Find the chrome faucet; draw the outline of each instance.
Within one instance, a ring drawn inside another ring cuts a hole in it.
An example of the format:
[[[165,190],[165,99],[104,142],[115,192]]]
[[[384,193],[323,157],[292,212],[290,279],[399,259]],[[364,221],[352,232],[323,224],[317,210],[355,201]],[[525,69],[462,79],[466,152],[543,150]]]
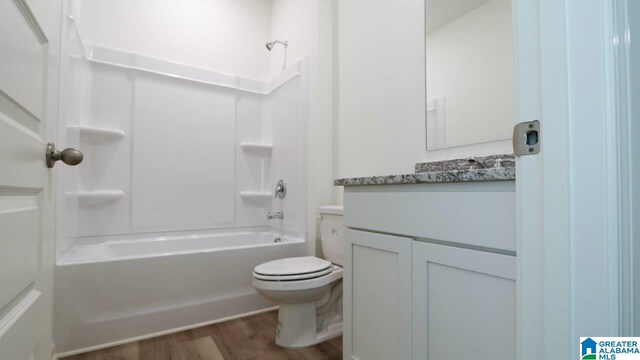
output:
[[[270,212],[268,214],[267,220],[278,219],[282,219],[284,218],[284,214],[283,211],[279,211],[274,213]]]
[[[495,169],[496,168],[515,167],[515,160],[513,159],[508,158],[504,159],[503,158],[499,158],[495,160],[494,165]]]
[[[475,158],[470,158],[466,161],[469,165],[469,169],[486,169],[486,166],[478,159],[474,157]]]

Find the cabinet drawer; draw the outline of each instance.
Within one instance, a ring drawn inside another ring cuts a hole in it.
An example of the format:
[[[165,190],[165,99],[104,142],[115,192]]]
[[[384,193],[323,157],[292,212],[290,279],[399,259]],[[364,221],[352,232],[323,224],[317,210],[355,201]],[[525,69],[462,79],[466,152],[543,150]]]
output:
[[[347,227],[365,229],[428,239],[510,251],[516,251],[515,182],[511,181],[498,182],[441,184],[430,184],[345,187],[344,202],[344,222]]]

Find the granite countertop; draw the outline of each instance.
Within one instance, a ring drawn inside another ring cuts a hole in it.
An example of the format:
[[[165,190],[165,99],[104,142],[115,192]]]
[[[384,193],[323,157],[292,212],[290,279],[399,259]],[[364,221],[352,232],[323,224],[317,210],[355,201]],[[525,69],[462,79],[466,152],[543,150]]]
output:
[[[342,186],[383,185],[406,184],[435,183],[475,182],[492,181],[511,181],[515,180],[516,169],[515,166],[515,159],[513,154],[503,154],[497,155],[441,161],[416,164],[415,168],[416,172],[412,174],[377,176],[336,179],[333,185]],[[486,168],[471,168],[474,161],[482,164]]]

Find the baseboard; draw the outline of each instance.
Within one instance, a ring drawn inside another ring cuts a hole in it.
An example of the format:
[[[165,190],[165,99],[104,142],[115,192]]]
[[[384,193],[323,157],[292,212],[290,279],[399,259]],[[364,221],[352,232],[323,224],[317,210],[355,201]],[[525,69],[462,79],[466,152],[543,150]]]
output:
[[[272,311],[277,310],[278,306],[268,308],[245,313],[214,320],[176,328],[135,337],[125,339],[89,347],[53,355],[52,360],[57,360],[61,358],[108,348],[134,342],[171,334],[192,329],[211,325],[237,319],[250,316]]]
[[[52,345],[51,346],[50,352],[49,354],[50,360],[57,360],[56,348],[55,343],[51,342]]]

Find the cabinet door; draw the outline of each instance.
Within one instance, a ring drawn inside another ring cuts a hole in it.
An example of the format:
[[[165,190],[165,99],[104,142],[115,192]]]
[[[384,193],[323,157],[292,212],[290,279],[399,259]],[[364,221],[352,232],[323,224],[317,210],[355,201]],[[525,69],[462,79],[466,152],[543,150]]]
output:
[[[516,258],[512,256],[413,241],[413,359],[445,360],[452,359],[478,359],[511,360],[516,359]]]
[[[346,247],[345,252],[344,285],[345,314],[344,321],[344,359],[372,360],[411,359],[411,239],[407,238],[347,229],[345,233]]]

